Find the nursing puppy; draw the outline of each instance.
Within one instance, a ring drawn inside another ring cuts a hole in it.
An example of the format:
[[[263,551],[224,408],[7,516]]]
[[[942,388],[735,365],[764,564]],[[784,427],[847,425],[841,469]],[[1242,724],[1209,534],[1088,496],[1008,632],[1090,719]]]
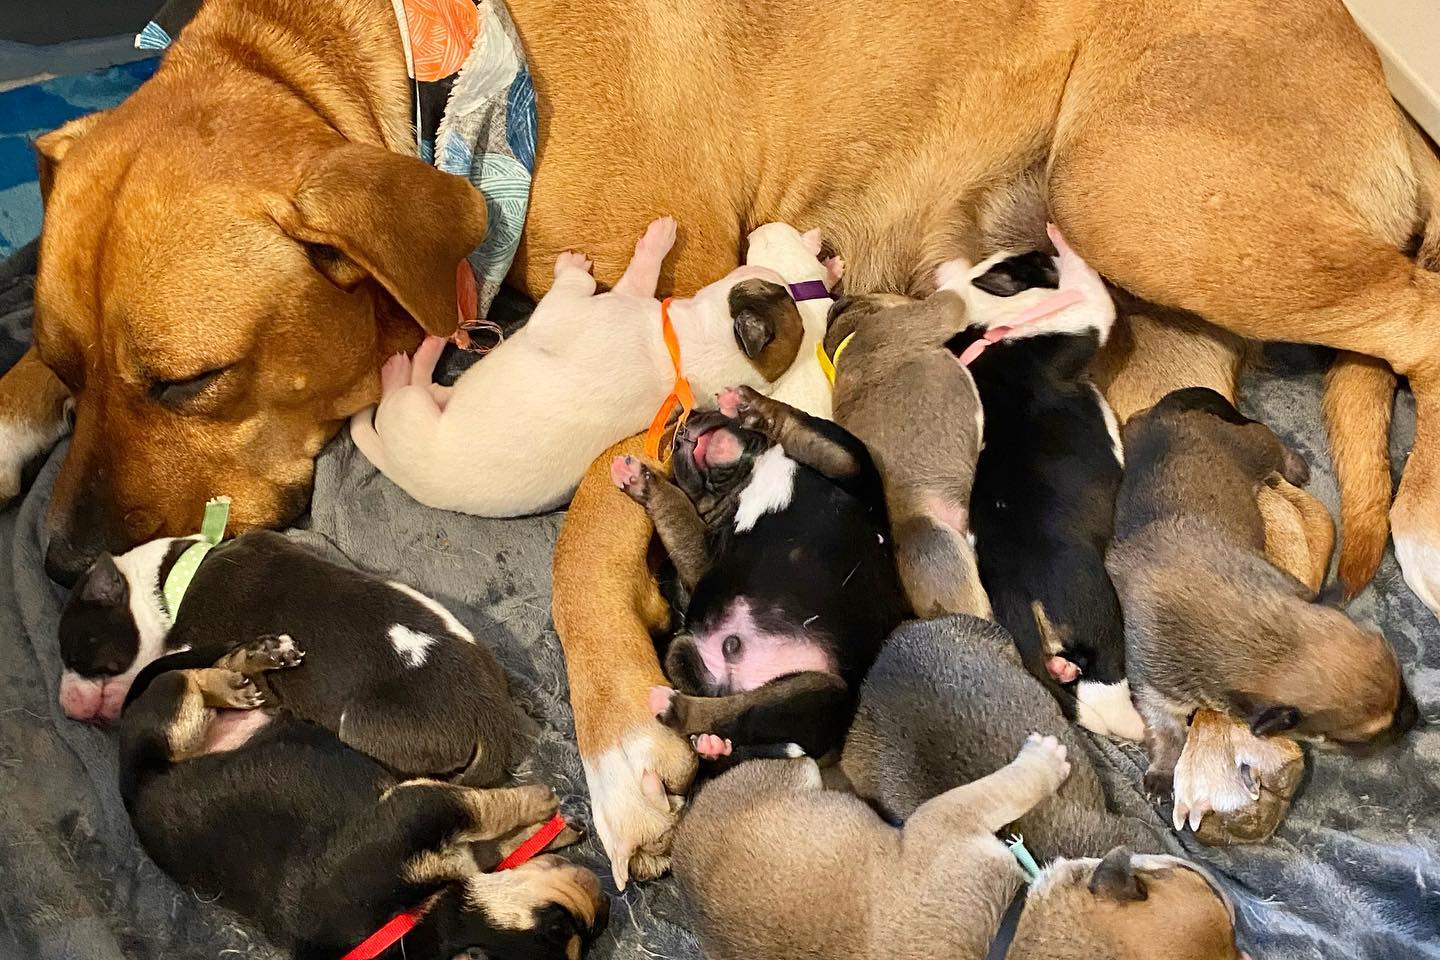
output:
[[[402,911],[420,910],[424,917],[387,955],[422,960],[494,956],[574,960],[604,921],[608,905],[592,872],[547,855],[500,873],[482,873],[555,813],[559,802],[544,785],[482,790],[430,780],[403,780],[321,727],[256,709],[263,697],[258,688],[294,671],[303,653],[293,644],[265,641],[239,646],[213,667],[163,671],[142,679],[120,722],[121,793],[141,842],[156,864],[198,896],[248,917],[299,960],[342,957]],[[565,831],[550,846],[574,841],[574,831]]]
[[[1053,795],[1068,775],[1067,750],[1052,737],[1030,736],[1009,764],[923,803],[900,828],[886,824],[861,798],[823,789],[818,768],[810,759],[751,761],[704,786],[680,824],[673,848],[673,869],[696,918],[695,931],[710,960],[806,960],[817,957],[862,960],[974,960],[997,955],[989,950],[1023,889],[1011,941],[998,955],[1025,960],[1237,960],[1233,909],[1216,884],[1195,866],[1175,857],[1134,855],[1118,847],[1103,857],[1051,861],[1026,890],[1023,869],[995,834]]]
[[[60,685],[60,703],[68,717],[90,721],[114,722],[137,675],[182,667],[207,667],[224,654],[264,636],[289,636],[309,653],[303,668],[265,675],[266,700],[336,733],[341,740],[399,772],[413,775],[462,776],[470,783],[498,782],[509,763],[518,716],[508,695],[506,677],[489,649],[440,604],[407,586],[332,562],[277,533],[260,530],[220,544],[204,556],[177,611],[167,609],[162,588],[180,556],[196,541],[192,537],[154,540],[116,558],[104,554],[83,577],[62,613],[59,632],[64,671]]]
[[[881,476],[894,539],[899,576],[911,608],[922,618],[958,612],[990,617],[991,608],[980,579],[969,529],[971,487],[980,450],[983,416],[975,382],[945,344],[968,325],[965,301],[956,292],[945,290],[919,301],[891,294],[872,294],[843,299],[832,308],[823,350],[834,367],[834,420],[866,445]]]
[[[387,477],[427,506],[487,516],[514,516],[556,508],[569,499],[592,459],[619,440],[645,429],[683,373],[700,402],[706,403],[724,386],[738,382],[769,390],[791,368],[808,333],[787,285],[825,277],[818,230],[804,235],[785,224],[768,224],[751,233],[752,253],[746,264],[689,297],[658,302],[655,293],[663,262],[677,238],[674,219],[662,218],[650,224],[623,276],[609,292],[597,294],[589,260],[580,253],[564,252],[556,259],[555,280],[525,325],[447,388],[431,382],[444,339],[429,337],[411,360],[397,354],[383,368],[380,407],[360,412],[351,421],[351,436],[364,454]],[[679,367],[667,348],[666,317],[679,347]]]
[[[984,412],[983,441],[971,493],[969,521],[974,534],[980,575],[997,619],[1014,637],[1027,667],[1058,696],[1068,715],[1100,734],[1139,740],[1143,726],[1129,699],[1120,608],[1103,562],[1113,525],[1113,501],[1121,476],[1120,446],[1113,417],[1087,375],[1087,366],[1105,340],[1116,314],[1103,282],[1051,226],[1049,234],[1059,253],[1054,259],[1038,251],[1018,256],[999,254],[973,268],[961,260],[944,265],[938,273],[942,289],[958,290],[970,306],[971,324],[949,342],[975,379]],[[1046,304],[1071,304],[1046,313]]]
[[[662,722],[693,738],[698,752],[707,757],[785,750],[792,744],[819,758],[840,745],[853,712],[855,692],[887,633],[908,613],[896,575],[880,479],[863,445],[842,429],[745,388],[722,393],[719,412],[694,416],[677,431],[671,485],[633,457],[617,457],[612,468],[616,483],[647,510],[689,596],[683,630],[672,640],[665,658],[666,674],[675,686],[652,689],[650,706]]]
[[[1126,474],[1117,499],[1115,542],[1106,560],[1125,609],[1126,655],[1138,705],[1146,722],[1147,790],[1168,796],[1190,713],[1201,706],[1245,720],[1256,736],[1277,734],[1357,749],[1376,748],[1394,742],[1416,723],[1418,711],[1392,650],[1380,633],[1360,627],[1338,610],[1315,602],[1312,590],[1265,559],[1264,525],[1254,498],[1258,487],[1278,475],[1298,486],[1308,480],[1308,467],[1265,426],[1241,416],[1222,396],[1206,388],[1172,391],[1148,411],[1133,418],[1125,427]]]

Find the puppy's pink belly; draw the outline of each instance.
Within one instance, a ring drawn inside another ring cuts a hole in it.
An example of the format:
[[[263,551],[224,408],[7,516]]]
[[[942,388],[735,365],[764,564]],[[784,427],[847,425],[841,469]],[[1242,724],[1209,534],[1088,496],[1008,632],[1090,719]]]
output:
[[[801,672],[817,672],[836,673],[836,668],[829,655],[810,641],[786,638],[776,638],[779,642],[768,652],[761,654],[752,654],[731,665],[730,673],[732,689],[738,692],[755,689],[776,678]]]
[[[237,749],[268,724],[271,718],[263,710],[236,710],[222,709],[217,711],[207,731],[202,753],[218,753]]]
[[[735,600],[718,623],[696,632],[694,639],[704,667],[714,680],[735,692],[751,690],[779,677],[802,672],[838,673],[838,666],[816,637],[806,634],[801,627],[794,633],[773,633],[761,629],[756,623],[748,599],[740,598]],[[723,650],[729,637],[739,642],[738,655],[727,659]]]

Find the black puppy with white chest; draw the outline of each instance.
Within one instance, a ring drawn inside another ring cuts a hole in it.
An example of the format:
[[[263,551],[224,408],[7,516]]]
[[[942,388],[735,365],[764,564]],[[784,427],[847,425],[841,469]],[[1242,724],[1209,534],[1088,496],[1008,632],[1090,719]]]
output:
[[[304,655],[291,639],[271,637],[241,645],[210,667],[147,670],[137,681],[120,724],[121,794],[146,851],[164,871],[202,897],[250,918],[299,960],[342,957],[404,911],[419,917],[404,938],[373,956],[430,960],[494,957],[575,960],[606,919],[607,904],[594,873],[553,856],[540,857],[503,872],[485,872],[556,812],[555,794],[541,785],[484,790],[431,780],[404,780],[323,728],[279,712],[260,711],[260,686],[298,668]],[[577,835],[567,829],[549,845],[572,842]]]
[[[986,320],[954,337],[948,345],[975,378],[983,410],[983,443],[972,488],[970,514],[980,575],[997,619],[1014,637],[1026,667],[1055,694],[1067,716],[1101,734],[1139,740],[1144,726],[1132,703],[1124,666],[1124,636],[1120,605],[1103,562],[1113,531],[1114,504],[1122,473],[1121,449],[1113,415],[1086,373],[1089,363],[1106,338],[1114,318],[1114,306],[1100,278],[1051,231],[1059,253],[1055,258],[1038,251],[1017,256],[998,254],[959,277],[972,315]]]
[[[500,781],[508,769],[520,715],[509,697],[506,678],[493,654],[444,606],[406,585],[336,563],[278,533],[259,530],[220,544],[204,555],[175,611],[165,600],[164,584],[194,538],[154,540],[118,557],[101,556],[77,586],[60,619],[60,645],[65,668],[59,697],[66,714],[77,719],[114,721],[134,683],[167,670],[208,667],[225,654],[263,636],[288,636],[308,652],[304,667],[266,675],[259,680],[268,704],[330,729],[343,741],[405,776],[459,777],[482,786]]]
[[[673,463],[675,483],[666,482],[634,458],[618,457],[611,471],[618,485],[647,510],[689,596],[683,626],[665,654],[666,674],[677,689],[655,688],[650,705],[662,721],[691,737],[702,756],[757,756],[803,752],[820,758],[840,746],[853,715],[855,693],[889,632],[909,613],[896,571],[880,478],[864,446],[843,429],[742,387],[720,395],[720,412],[695,415],[678,431]]]

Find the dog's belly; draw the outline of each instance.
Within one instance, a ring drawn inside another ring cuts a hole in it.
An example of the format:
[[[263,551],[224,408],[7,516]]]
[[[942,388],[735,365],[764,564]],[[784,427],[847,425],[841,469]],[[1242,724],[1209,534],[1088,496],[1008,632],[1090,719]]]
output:
[[[207,731],[202,753],[206,754],[226,752],[239,748],[270,723],[271,717],[262,710],[236,710],[222,709],[217,711]]]
[[[742,598],[733,601],[719,620],[693,633],[694,642],[707,672],[719,683],[733,692],[753,690],[776,678],[802,672],[821,672],[838,674],[838,664],[824,643],[801,626],[791,629],[768,629],[758,624],[747,601]]]

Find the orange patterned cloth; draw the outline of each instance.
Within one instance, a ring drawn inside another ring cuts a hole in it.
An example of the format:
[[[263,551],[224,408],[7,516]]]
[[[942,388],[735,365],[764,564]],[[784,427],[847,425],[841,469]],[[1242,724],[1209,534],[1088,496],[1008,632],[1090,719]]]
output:
[[[457,72],[473,48],[479,29],[478,12],[473,0],[403,0],[416,79],[422,82],[436,81]]]

